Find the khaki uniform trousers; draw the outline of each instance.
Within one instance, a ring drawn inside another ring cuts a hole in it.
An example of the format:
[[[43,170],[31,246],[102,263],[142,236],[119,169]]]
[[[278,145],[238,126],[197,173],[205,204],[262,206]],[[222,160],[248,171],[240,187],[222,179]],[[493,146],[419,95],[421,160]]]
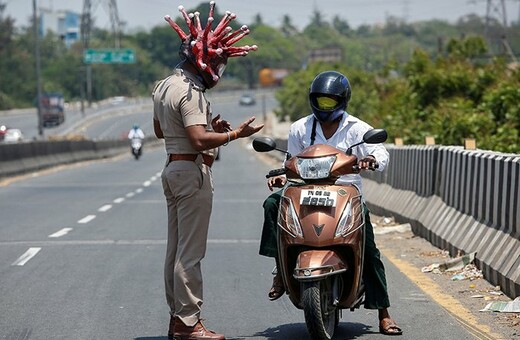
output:
[[[213,188],[211,169],[202,163],[200,157],[195,161],[176,161],[168,162],[162,174],[162,184],[167,203],[168,215],[168,234],[164,273],[166,299],[170,309],[170,315],[179,317],[186,326],[194,326],[200,318],[201,308],[203,301],[203,283],[201,269],[201,261],[205,255],[210,216],[212,208]]]

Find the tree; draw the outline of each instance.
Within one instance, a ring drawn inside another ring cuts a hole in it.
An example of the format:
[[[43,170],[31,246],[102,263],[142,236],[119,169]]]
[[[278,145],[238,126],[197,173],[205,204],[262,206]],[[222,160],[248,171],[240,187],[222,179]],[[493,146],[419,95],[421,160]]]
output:
[[[0,2],[0,55],[4,51],[11,42],[14,32],[14,20],[9,17],[4,17],[3,13],[7,4]]]
[[[298,32],[297,28],[293,25],[292,20],[290,16],[286,14],[286,15],[283,16],[282,21],[282,25],[280,29],[285,38],[288,38],[293,36],[297,34]]]
[[[483,38],[474,36],[475,37],[468,37],[461,40],[453,39],[450,40],[447,46],[447,50],[450,55],[463,58],[472,59],[484,55],[487,51],[487,47],[485,42]]]
[[[263,20],[263,19],[260,13],[258,13],[254,16],[253,25],[252,23],[251,27],[254,28],[258,26],[264,25]]]
[[[342,19],[337,15],[336,14],[333,18],[332,23],[333,28],[337,31],[342,35],[346,36],[350,36],[352,35],[352,31],[347,21]]]
[[[10,73],[9,71],[10,65],[13,61],[10,53],[12,49],[11,44],[14,31],[14,20],[9,17],[4,17],[3,13],[5,9],[6,4],[0,2],[0,74],[2,75],[0,78],[0,109],[4,109],[12,107],[14,103],[6,91],[6,85],[9,80]]]

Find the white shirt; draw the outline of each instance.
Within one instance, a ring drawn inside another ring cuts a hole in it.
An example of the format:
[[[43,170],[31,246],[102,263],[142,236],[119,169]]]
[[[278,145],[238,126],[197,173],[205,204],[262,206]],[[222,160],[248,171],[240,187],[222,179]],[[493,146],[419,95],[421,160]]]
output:
[[[144,134],[142,130],[138,128],[139,129],[131,129],[128,135],[128,137],[129,139],[136,138],[144,139]]]
[[[337,148],[345,153],[349,146],[361,142],[364,134],[372,128],[369,124],[345,112],[335,133],[328,139],[326,139],[321,128],[321,124],[317,121],[316,128],[316,134],[314,144],[326,144]],[[312,114],[291,124],[288,140],[288,151],[293,157],[311,145],[311,135],[314,118]],[[389,154],[383,144],[364,144],[354,147],[352,154],[361,159],[369,155],[373,155],[378,163],[377,171],[383,171],[387,165],[389,160]],[[335,183],[341,185],[348,184],[355,184],[362,190],[362,177],[358,174],[348,174],[340,177]]]

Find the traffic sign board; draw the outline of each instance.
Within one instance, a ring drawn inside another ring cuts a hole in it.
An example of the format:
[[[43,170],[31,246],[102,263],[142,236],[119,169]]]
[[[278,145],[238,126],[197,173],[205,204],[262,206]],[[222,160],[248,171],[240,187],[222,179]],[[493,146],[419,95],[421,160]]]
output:
[[[135,53],[133,49],[85,49],[84,52],[84,61],[86,64],[101,63],[107,64],[114,63],[135,63]]]

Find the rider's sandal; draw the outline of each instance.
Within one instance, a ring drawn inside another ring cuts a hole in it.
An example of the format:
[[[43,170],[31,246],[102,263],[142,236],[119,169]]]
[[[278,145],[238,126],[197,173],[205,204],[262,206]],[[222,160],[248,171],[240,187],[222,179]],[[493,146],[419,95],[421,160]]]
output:
[[[273,279],[273,284],[268,294],[269,300],[272,301],[276,300],[282,296],[285,292],[285,290],[282,279],[280,274],[276,274]]]
[[[389,319],[385,319],[380,321],[379,330],[381,334],[388,335],[402,335],[402,332],[403,333],[401,329],[393,320]]]

